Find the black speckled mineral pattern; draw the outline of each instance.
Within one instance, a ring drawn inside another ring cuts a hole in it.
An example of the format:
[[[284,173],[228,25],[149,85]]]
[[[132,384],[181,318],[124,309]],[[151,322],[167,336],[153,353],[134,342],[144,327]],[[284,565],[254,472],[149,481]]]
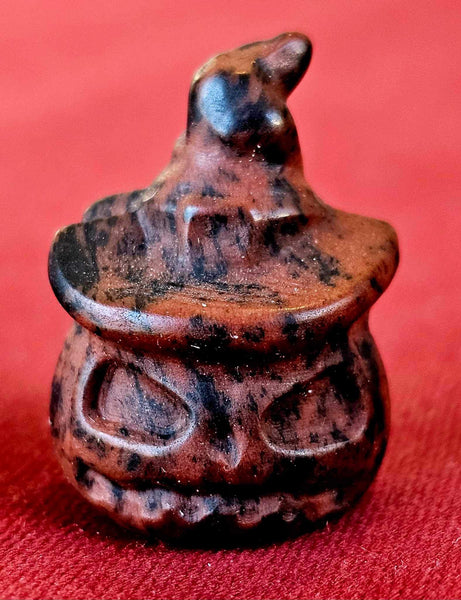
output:
[[[388,391],[382,364],[367,325],[369,309],[391,281],[397,265],[398,249],[395,231],[386,223],[336,210],[321,202],[305,181],[296,127],[285,102],[307,69],[311,58],[311,43],[303,34],[289,33],[216,56],[199,69],[191,84],[186,132],[177,141],[170,164],[148,188],[99,200],[86,211],[81,222],[58,231],[50,252],[49,275],[56,296],[75,321],[58,362],[52,388],[51,426],[57,454],[67,476],[84,497],[121,523],[170,540],[198,539],[200,544],[218,535],[218,543],[255,533],[294,533],[342,513],[363,494],[375,475],[384,454],[388,432]]]

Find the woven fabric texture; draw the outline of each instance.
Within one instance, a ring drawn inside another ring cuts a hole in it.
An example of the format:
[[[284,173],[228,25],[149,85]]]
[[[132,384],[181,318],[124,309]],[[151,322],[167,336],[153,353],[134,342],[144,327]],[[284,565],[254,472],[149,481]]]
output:
[[[339,0],[311,1],[236,0],[92,2],[6,0],[0,21],[0,173],[2,210],[0,244],[0,384],[0,597],[27,599],[388,599],[449,599],[461,597],[461,202],[459,85],[461,9],[459,2]],[[213,551],[169,549],[122,530],[85,503],[64,480],[52,452],[48,421],[48,400],[53,369],[70,320],[51,294],[46,275],[47,251],[57,227],[79,220],[83,209],[98,197],[145,186],[167,162],[175,138],[184,127],[188,87],[193,71],[211,55],[246,42],[271,37],[285,30],[300,30],[311,36],[315,47],[311,67],[289,103],[299,128],[307,178],[319,195],[333,206],[391,221],[400,236],[402,260],[396,279],[372,312],[371,325],[387,369],[392,397],[392,434],[383,466],[365,499],[336,524],[297,539],[262,548]]]

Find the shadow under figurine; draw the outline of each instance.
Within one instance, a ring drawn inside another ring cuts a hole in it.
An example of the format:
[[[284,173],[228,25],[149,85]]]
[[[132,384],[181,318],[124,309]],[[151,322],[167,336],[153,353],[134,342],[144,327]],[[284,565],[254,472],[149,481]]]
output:
[[[335,210],[318,199],[304,179],[297,131],[285,101],[308,67],[312,46],[304,35],[289,32],[268,41],[251,44],[213,58],[195,74],[190,91],[187,130],[177,143],[170,163],[149,188],[106,198],[89,207],[81,222],[58,231],[50,253],[49,272],[55,295],[76,322],[66,341],[54,376],[51,406],[51,424],[57,453],[66,475],[84,497],[123,524],[168,538],[196,535],[200,543],[219,531],[221,541],[244,532],[295,532],[344,511],[367,489],[383,457],[388,433],[388,394],[384,370],[367,324],[369,308],[393,279],[399,251],[394,230],[384,222]]]

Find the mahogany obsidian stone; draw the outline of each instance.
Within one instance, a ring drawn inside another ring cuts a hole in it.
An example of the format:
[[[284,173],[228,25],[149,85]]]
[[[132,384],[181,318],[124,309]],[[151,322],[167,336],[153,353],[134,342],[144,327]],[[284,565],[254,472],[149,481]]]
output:
[[[190,91],[187,130],[177,143],[170,164],[147,189],[105,198],[87,209],[82,221],[58,232],[52,246],[49,263],[50,280],[57,297],[76,322],[63,348],[52,387],[51,424],[58,456],[68,478],[86,498],[124,524],[167,537],[218,531],[230,535],[267,526],[284,531],[323,520],[348,508],[368,487],[383,457],[388,431],[388,396],[385,374],[367,325],[369,309],[390,282],[397,265],[398,249],[395,231],[385,222],[337,211],[321,202],[305,181],[296,128],[285,101],[303,75],[311,58],[311,44],[304,35],[290,32],[213,58],[195,74]]]

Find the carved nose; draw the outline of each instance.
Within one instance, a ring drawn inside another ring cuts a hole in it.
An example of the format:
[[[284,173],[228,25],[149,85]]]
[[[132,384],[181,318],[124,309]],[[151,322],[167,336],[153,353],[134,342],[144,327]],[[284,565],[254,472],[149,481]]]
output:
[[[208,374],[196,373],[195,397],[197,404],[201,409],[201,426],[199,427],[202,447],[200,451],[206,453],[206,458],[224,472],[229,473],[242,466],[250,441],[248,430],[248,423],[243,422],[244,417],[238,407],[239,403],[216,388],[214,377]]]
[[[210,458],[219,465],[226,471],[232,471],[238,468],[242,462],[248,442],[233,433],[227,435],[225,439],[221,440],[218,445],[211,454]]]

